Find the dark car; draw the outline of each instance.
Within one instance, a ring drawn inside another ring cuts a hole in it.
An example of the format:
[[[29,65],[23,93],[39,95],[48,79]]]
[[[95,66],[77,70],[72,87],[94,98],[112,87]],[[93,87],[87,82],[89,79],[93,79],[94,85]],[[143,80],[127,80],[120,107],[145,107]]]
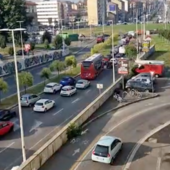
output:
[[[152,84],[148,84],[136,81],[128,81],[126,84],[126,89],[128,89],[132,90],[132,89],[136,90],[140,92],[147,92],[147,91],[151,92],[155,92],[155,86]]]
[[[104,36],[100,36],[98,37],[97,38],[97,43],[101,43],[105,41],[105,40]]]
[[[22,55],[22,50],[18,50],[17,53],[17,55]],[[28,53],[24,50],[23,53],[25,55]]]
[[[66,77],[62,78],[62,80],[60,82],[61,85],[64,86],[69,86],[67,85],[75,86],[76,82],[76,80],[74,78],[70,77]]]
[[[15,111],[5,110],[0,110],[0,121],[7,121],[16,116],[16,112]]]

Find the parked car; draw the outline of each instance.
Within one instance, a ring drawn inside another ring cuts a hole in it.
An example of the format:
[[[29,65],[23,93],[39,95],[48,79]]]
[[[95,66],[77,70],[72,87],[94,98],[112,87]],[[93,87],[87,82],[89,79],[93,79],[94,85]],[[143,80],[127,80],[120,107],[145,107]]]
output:
[[[135,81],[144,83],[149,84],[153,83],[153,82],[150,78],[146,77],[142,77],[138,76],[140,77],[133,78],[127,81]]]
[[[44,88],[44,93],[55,93],[61,90],[62,85],[57,83],[51,82],[52,83],[48,83]]]
[[[14,125],[12,122],[0,122],[0,136],[3,136],[7,134],[8,133],[13,131]]]
[[[41,99],[37,101],[34,106],[33,110],[36,112],[45,112],[49,110],[55,106],[55,101],[53,100],[45,99]]]
[[[142,82],[134,81],[128,81],[126,84],[126,89],[128,89],[132,90],[132,89],[136,90],[140,92],[155,92],[155,86],[152,84],[147,84]]]
[[[22,96],[20,100],[21,100],[21,106],[30,106],[30,107],[34,105],[40,98],[40,96],[32,94],[26,94],[22,95]]]
[[[149,73],[145,72],[147,73],[142,73],[135,75],[137,76],[132,77],[132,79],[143,78],[147,78],[154,82],[154,84],[156,80],[155,76],[152,76],[151,73],[147,72]]]
[[[97,43],[101,43],[105,41],[105,40],[104,36],[100,36],[98,37],[97,38]]]
[[[61,89],[60,94],[62,96],[71,96],[77,92],[77,89],[73,86],[65,86]]]
[[[22,55],[22,50],[18,50],[17,53],[17,55]],[[23,54],[26,55],[28,53],[24,50],[23,49]]]
[[[90,81],[81,79],[77,81],[76,86],[77,89],[84,89],[89,87],[90,85]]]
[[[0,110],[0,121],[8,121],[12,118],[16,116],[16,112],[15,111],[7,110]]]
[[[62,78],[62,80],[60,82],[61,85],[64,86],[70,86],[68,85],[72,86],[75,86],[76,82],[76,80],[74,78],[70,77],[66,77]]]
[[[116,137],[108,136],[105,136],[101,137],[99,141],[97,143],[93,151],[92,150],[92,155],[91,157],[92,161],[99,162],[103,163],[110,164],[112,165],[114,160],[118,154],[119,152],[120,150],[121,152],[122,147],[122,143],[121,139],[120,139]]]

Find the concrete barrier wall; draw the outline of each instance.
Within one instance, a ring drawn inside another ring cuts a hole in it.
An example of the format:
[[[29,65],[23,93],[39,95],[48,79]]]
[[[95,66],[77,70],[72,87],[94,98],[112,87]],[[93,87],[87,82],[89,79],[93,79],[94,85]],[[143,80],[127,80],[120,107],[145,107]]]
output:
[[[37,170],[54,154],[63,144],[67,142],[67,130],[71,123],[75,123],[77,125],[81,125],[98,109],[113,93],[114,89],[118,87],[122,80],[123,79],[119,78],[114,85],[112,85],[97,98],[89,105],[82,111],[72,120],[64,127],[50,140],[46,143],[36,152],[23,164],[20,166],[19,170]]]
[[[62,50],[58,50],[54,51],[44,52],[38,53],[34,55],[29,56],[25,56],[25,59],[21,58],[20,58],[17,60],[18,70],[21,71],[24,69],[28,69],[34,67],[38,65],[41,65],[50,62],[54,60],[57,60],[69,54],[69,50],[67,47],[63,53]],[[4,60],[0,61],[0,77],[1,77],[16,73],[15,72],[14,61],[2,61]]]
[[[149,57],[154,54],[155,50],[155,45],[152,45],[150,48],[149,52],[145,53],[145,51],[139,58],[142,60],[144,60],[148,58]]]

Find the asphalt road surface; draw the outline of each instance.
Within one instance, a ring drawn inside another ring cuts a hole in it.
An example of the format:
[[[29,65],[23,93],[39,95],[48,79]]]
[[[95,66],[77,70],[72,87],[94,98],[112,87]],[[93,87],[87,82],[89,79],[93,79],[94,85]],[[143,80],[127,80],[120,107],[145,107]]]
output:
[[[112,82],[112,70],[104,70],[95,80],[91,81],[91,85],[88,89],[84,90],[78,90],[77,94],[73,96],[69,97],[62,97],[58,94],[53,95],[47,94],[43,94],[40,98],[46,98],[50,99],[55,100],[57,106],[50,111],[44,114],[40,113],[34,113],[32,108],[23,108],[23,121],[25,134],[25,138],[27,154],[29,156],[47,141],[52,137],[54,133],[55,133],[79,113],[97,97],[99,96],[99,92],[95,85],[98,83],[103,84],[105,90]],[[11,168],[11,165],[17,165],[21,163],[21,146],[19,126],[19,121],[17,117],[10,121],[12,121],[15,125],[14,132],[6,136],[0,140],[0,170],[8,169]]]
[[[5,98],[16,93],[17,89],[16,91],[16,85],[15,76],[13,75],[11,75],[4,78],[4,80],[8,83],[9,87],[8,92],[6,93],[1,94],[1,99]],[[52,62],[45,64],[44,64],[33,68],[28,70],[33,76],[34,80],[34,85],[38,84],[38,83],[42,82],[42,77],[41,79],[40,74],[41,70],[45,67],[48,67],[51,63]],[[76,57],[79,63],[81,61],[81,57],[85,54],[89,52],[92,46],[97,42],[93,41],[90,41],[92,42],[88,44],[84,44],[84,47],[87,46],[86,48],[82,49],[83,50],[76,54],[75,53],[75,57]]]
[[[133,149],[140,140],[152,130],[170,120],[170,116],[169,111],[170,107],[169,100],[169,96],[164,96],[157,98],[148,100],[128,106],[117,111],[112,113],[110,113],[94,122],[87,127],[88,131],[83,135],[75,140],[70,142],[65,146],[50,159],[40,170],[87,170],[85,169],[94,170],[106,170],[104,169],[113,170],[124,170],[124,167]],[[91,161],[91,153],[94,145],[99,139],[99,138],[104,135],[116,136],[122,138],[124,144],[122,152],[120,153],[115,161],[113,166],[105,164],[97,163]],[[151,152],[151,148],[145,145],[141,145],[140,149],[143,151],[136,155],[132,162],[136,161],[143,158]],[[154,164],[150,166],[155,166]]]

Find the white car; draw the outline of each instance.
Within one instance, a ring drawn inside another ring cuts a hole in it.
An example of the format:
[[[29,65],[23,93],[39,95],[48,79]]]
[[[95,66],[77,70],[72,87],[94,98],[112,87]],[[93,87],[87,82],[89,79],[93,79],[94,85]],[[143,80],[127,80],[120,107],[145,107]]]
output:
[[[72,86],[65,86],[61,89],[60,94],[62,96],[71,96],[77,92],[77,91],[76,87]]]
[[[45,112],[49,110],[55,106],[55,101],[53,100],[45,99],[41,99],[37,101],[34,106],[33,110],[36,112]]]
[[[79,80],[78,80],[76,84],[76,88],[83,89],[84,89],[90,86],[90,81],[81,79]]]
[[[44,91],[44,93],[55,93],[59,91],[60,91],[62,86],[60,84],[51,82],[52,83],[49,83],[45,86]]]
[[[91,159],[93,160],[91,161],[99,162],[103,163],[110,164],[112,165],[114,160],[119,152],[119,150],[120,152],[122,147],[122,143],[121,139],[117,138],[118,137],[108,136],[105,136],[101,137],[99,141],[97,143],[92,153]]]

